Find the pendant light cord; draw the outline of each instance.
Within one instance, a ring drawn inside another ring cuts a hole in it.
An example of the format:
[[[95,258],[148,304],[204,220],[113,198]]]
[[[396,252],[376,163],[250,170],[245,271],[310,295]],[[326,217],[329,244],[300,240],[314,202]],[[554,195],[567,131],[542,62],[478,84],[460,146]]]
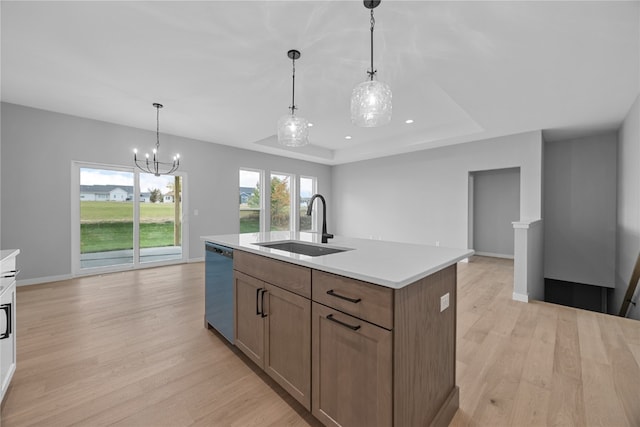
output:
[[[292,101],[290,109],[291,109],[291,114],[294,115],[294,112],[296,108],[295,103],[295,55],[292,59]]]
[[[159,152],[159,113],[160,106],[158,105],[156,106],[157,112],[157,137],[156,150],[158,154]]]
[[[371,49],[371,68],[369,72],[368,70],[369,77],[370,75],[370,80],[373,80],[374,75],[376,74],[376,70],[374,70],[373,59],[373,54],[374,50],[373,45],[373,35],[374,31],[375,21],[373,10],[372,8],[370,12],[371,16],[370,21],[371,25],[370,30],[370,37],[371,43],[370,41]]]

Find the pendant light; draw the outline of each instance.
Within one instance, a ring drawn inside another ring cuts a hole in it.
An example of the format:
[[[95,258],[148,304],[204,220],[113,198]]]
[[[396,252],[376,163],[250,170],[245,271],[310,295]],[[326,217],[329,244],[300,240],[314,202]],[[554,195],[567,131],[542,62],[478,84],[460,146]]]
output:
[[[303,146],[308,144],[309,124],[306,119],[294,115],[297,108],[295,105],[295,60],[300,58],[301,54],[298,50],[289,50],[287,53],[288,58],[292,59],[292,67],[293,71],[292,78],[292,102],[290,107],[291,113],[282,117],[278,121],[278,142],[283,145],[291,147],[296,147]]]
[[[390,122],[392,114],[392,92],[387,84],[373,80],[377,70],[374,69],[373,60],[373,35],[375,23],[373,9],[379,5],[382,0],[363,0],[365,8],[370,9],[371,57],[371,69],[368,71],[369,79],[361,83],[354,88],[351,99],[351,119],[353,124],[362,127],[375,127],[385,125]]]
[[[158,103],[151,104],[157,109],[157,114],[156,148],[153,149],[153,159],[151,160],[148,153],[145,154],[145,159],[141,161],[142,160],[137,159],[137,147],[134,151],[134,163],[139,169],[147,173],[153,174],[157,176],[170,174],[174,172],[179,168],[180,162],[180,155],[176,154],[173,158],[173,163],[160,162],[159,157],[159,148],[160,144],[159,139],[159,112],[160,108],[163,108],[163,105]]]

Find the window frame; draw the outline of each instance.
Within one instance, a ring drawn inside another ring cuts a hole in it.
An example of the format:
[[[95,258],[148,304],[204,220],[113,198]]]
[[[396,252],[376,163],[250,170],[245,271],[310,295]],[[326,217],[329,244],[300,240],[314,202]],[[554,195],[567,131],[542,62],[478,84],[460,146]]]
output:
[[[284,172],[274,170],[250,168],[250,167],[238,167],[238,192],[241,187],[240,182],[240,175],[241,171],[255,172],[259,173],[260,179],[260,218],[259,233],[271,232],[271,179],[272,175],[289,176],[290,205],[289,232],[300,232],[300,202],[301,198],[300,191],[301,186],[300,179],[308,179],[312,180],[312,195],[318,193],[318,177],[309,175]],[[302,232],[318,232],[319,228],[318,207],[314,205],[312,216],[312,228]],[[246,233],[240,233],[240,219],[238,216],[238,234],[248,234]]]
[[[294,218],[297,218],[297,209],[296,201],[298,200],[297,193],[297,174],[281,172],[271,170],[273,171],[269,171],[269,216],[268,214],[269,219],[268,226],[265,230],[270,231],[277,231],[275,230],[271,230],[271,180],[274,175],[279,176],[285,176],[289,178],[289,193],[290,197],[289,204],[289,226],[288,230],[280,230],[283,231],[296,232],[298,227],[295,224]]]
[[[298,182],[297,203],[296,205],[299,210],[301,203],[301,196],[300,192],[302,187],[301,182],[302,179],[310,179],[312,182],[312,186],[311,195],[317,194],[318,178],[313,176],[303,175],[299,175],[297,180]],[[297,227],[296,231],[309,232],[318,232],[319,228],[318,223],[318,209],[317,204],[314,204],[312,211],[311,226],[311,230],[306,230],[304,231],[300,230],[300,214],[298,211],[298,216]]]
[[[260,184],[260,193],[259,220],[259,228],[258,232],[263,232],[263,230],[267,229],[266,210],[266,206],[265,197],[266,193],[265,188],[265,170],[245,167],[238,167],[238,192],[241,187],[240,178],[241,171],[254,172],[259,174]],[[248,234],[246,233],[240,233],[240,218],[238,215],[238,234]],[[238,214],[240,210],[240,208],[238,204]],[[239,192],[238,195],[239,198]]]

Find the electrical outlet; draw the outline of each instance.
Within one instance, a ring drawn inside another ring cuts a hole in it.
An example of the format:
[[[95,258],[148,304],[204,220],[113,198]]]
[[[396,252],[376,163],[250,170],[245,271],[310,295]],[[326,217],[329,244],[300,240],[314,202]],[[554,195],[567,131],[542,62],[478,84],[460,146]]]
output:
[[[449,293],[444,294],[446,295],[441,296],[440,301],[440,309],[441,313],[443,311],[449,307]]]
[[[435,244],[436,247],[439,247],[440,245],[440,241],[436,241]]]
[[[194,216],[198,216],[199,215],[199,211],[200,210],[196,209],[194,211]]]

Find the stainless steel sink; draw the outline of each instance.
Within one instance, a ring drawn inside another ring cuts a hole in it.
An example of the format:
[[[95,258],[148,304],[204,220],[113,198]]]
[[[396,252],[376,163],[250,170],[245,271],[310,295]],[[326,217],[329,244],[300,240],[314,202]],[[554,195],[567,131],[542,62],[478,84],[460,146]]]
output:
[[[288,252],[305,255],[313,257],[343,252],[353,250],[349,248],[341,248],[323,245],[322,246],[296,241],[279,241],[281,242],[257,243],[256,245],[268,248],[286,251]]]

